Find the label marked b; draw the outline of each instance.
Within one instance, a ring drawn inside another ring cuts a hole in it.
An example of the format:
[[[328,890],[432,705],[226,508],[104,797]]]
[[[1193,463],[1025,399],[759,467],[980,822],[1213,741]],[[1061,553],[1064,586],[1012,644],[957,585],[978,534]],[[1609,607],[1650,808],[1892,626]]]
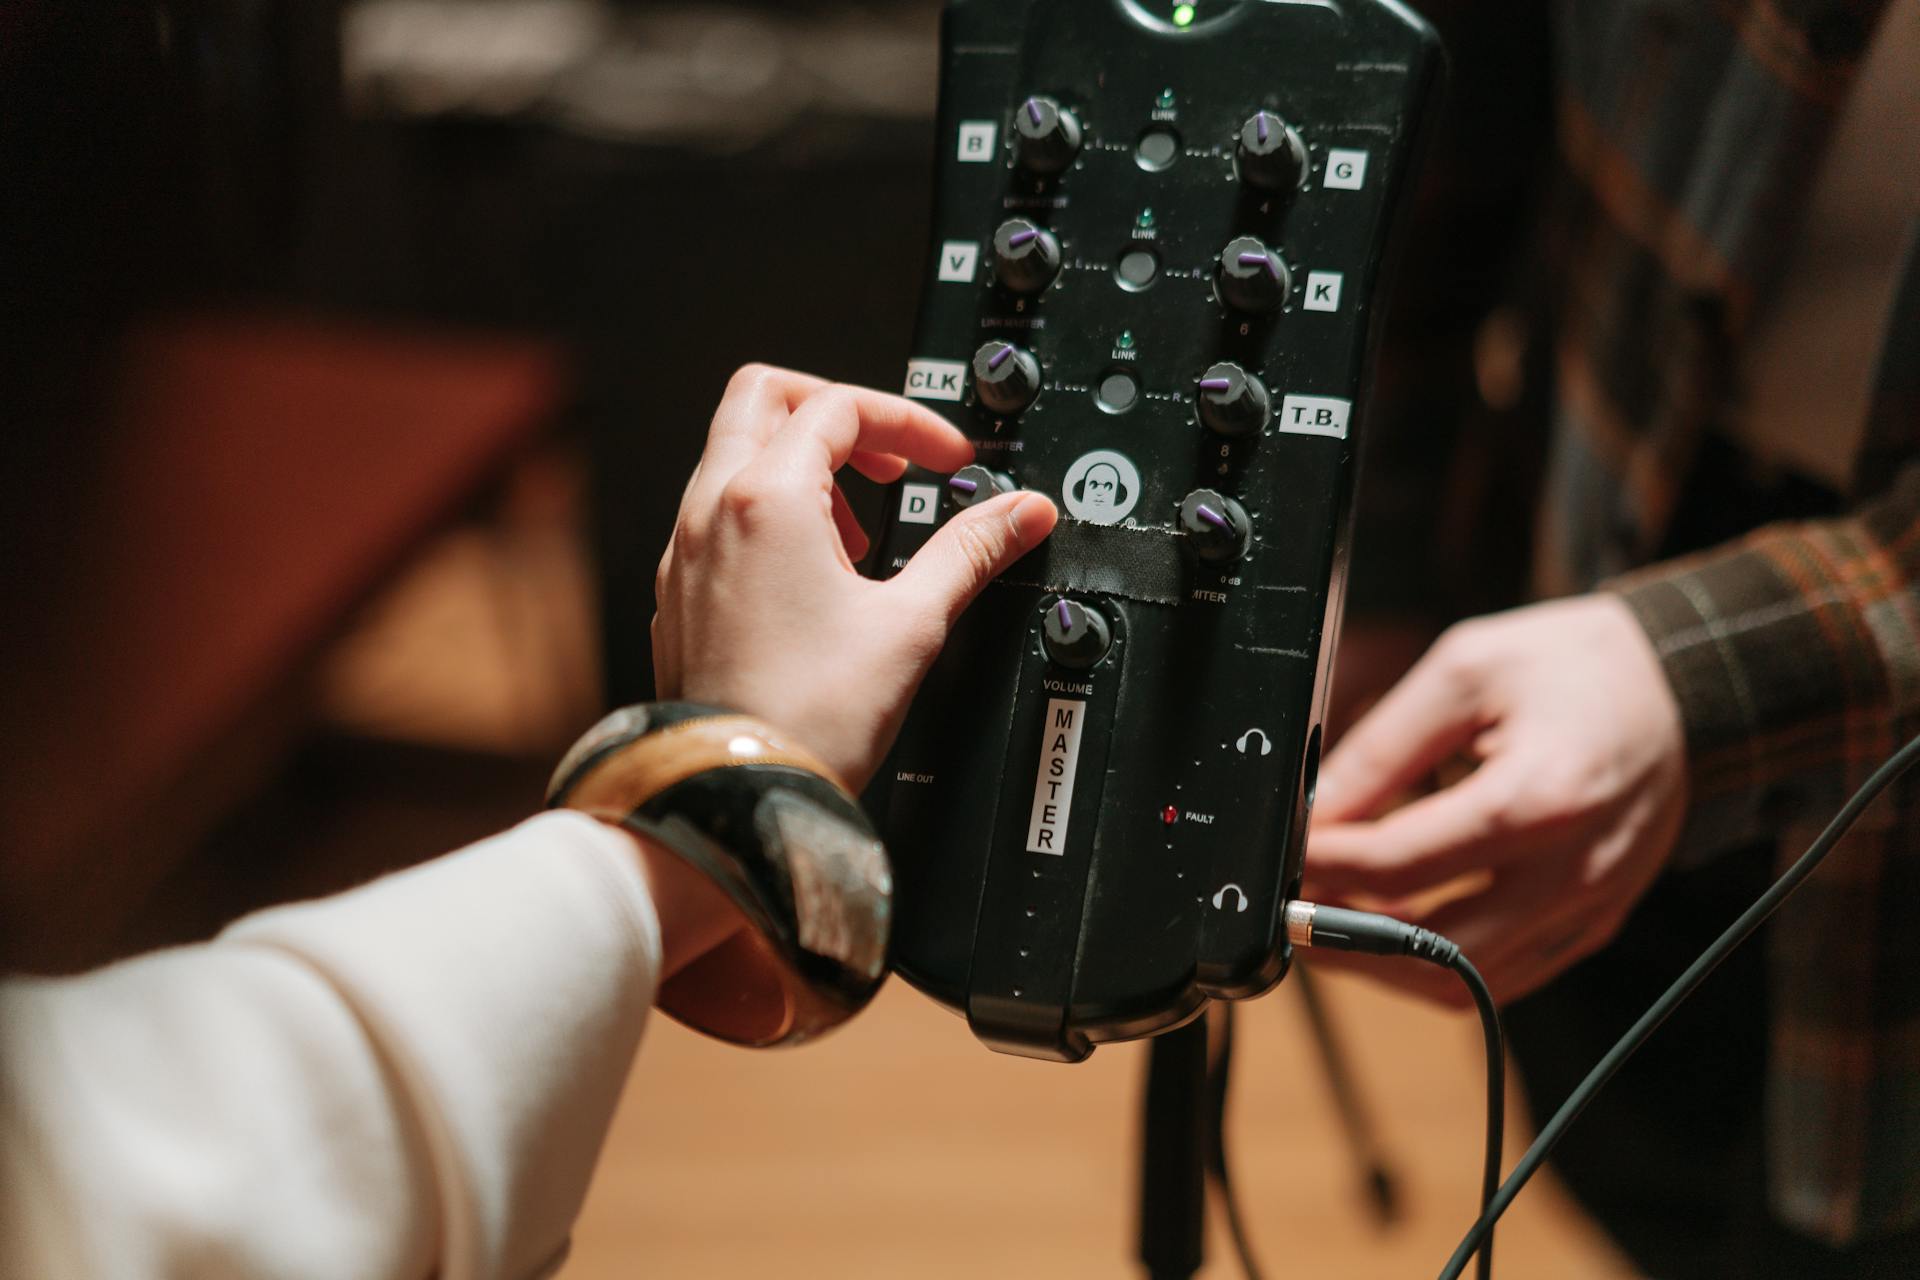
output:
[[[997,122],[990,120],[960,122],[958,135],[957,160],[968,163],[991,163],[995,158],[995,143],[997,132]]]

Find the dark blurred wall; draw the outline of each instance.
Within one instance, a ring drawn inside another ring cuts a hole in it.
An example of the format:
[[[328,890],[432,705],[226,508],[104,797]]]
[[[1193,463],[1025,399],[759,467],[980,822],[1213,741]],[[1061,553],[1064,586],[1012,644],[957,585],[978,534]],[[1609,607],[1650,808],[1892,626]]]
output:
[[[938,2],[694,5],[554,0],[160,0],[69,5],[53,0],[0,0],[0,214],[19,253],[0,255],[15,374],[5,412],[59,426],[13,433],[11,475],[57,472],[51,449],[81,458],[93,353],[118,321],[140,311],[236,302],[369,320],[557,336],[576,356],[569,419],[593,451],[598,546],[605,565],[609,695],[631,700],[649,692],[651,577],[676,501],[728,372],[746,360],[767,360],[885,387],[898,381],[921,274],[937,56]],[[1470,419],[1484,416],[1472,380],[1472,341],[1482,321],[1515,286],[1512,259],[1526,241],[1540,154],[1549,131],[1541,5],[1438,0],[1424,7],[1447,35],[1456,74],[1399,292],[1362,503],[1382,517],[1361,535],[1355,590],[1395,601],[1403,592],[1392,572],[1430,517],[1421,501]],[[15,482],[13,532],[21,537],[58,519],[40,484]],[[1482,580],[1515,572],[1454,549]]]

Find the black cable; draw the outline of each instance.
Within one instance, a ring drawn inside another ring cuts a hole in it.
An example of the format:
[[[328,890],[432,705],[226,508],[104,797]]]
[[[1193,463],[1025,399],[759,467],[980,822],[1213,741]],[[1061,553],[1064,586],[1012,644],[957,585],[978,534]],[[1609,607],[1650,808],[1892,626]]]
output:
[[[1217,1012],[1220,1033],[1206,1081],[1209,1134],[1207,1161],[1208,1173],[1218,1186],[1230,1236],[1246,1280],[1262,1280],[1262,1274],[1232,1185],[1225,1141],[1225,1121],[1234,1045],[1233,1006],[1229,1001],[1214,1004],[1209,1016]]]
[[[1491,993],[1477,969],[1464,955],[1456,950],[1447,963],[1461,978],[1470,991],[1480,1017],[1485,1048],[1487,1093],[1481,1205],[1483,1215],[1490,1206],[1499,1184],[1504,1131],[1505,1060],[1503,1031]],[[1491,1280],[1493,1243],[1490,1230],[1479,1250],[1478,1280]]]
[[[1488,1212],[1498,1181],[1504,1125],[1505,1062],[1503,1033],[1496,1008],[1482,977],[1456,944],[1436,933],[1380,914],[1332,907],[1297,900],[1286,904],[1285,918],[1289,939],[1295,946],[1417,958],[1453,970],[1469,988],[1480,1017],[1486,1051],[1487,1113],[1481,1201],[1483,1216]],[[1479,1252],[1479,1280],[1491,1279],[1493,1242],[1490,1226],[1461,1259]]]
[[[1489,1236],[1495,1223],[1595,1095],[1679,1005],[1737,947],[1749,937],[1811,873],[1880,793],[1920,760],[1920,739],[1918,735],[1887,760],[1857,791],[1801,858],[1707,948],[1605,1055],[1547,1123],[1455,1251],[1441,1275],[1441,1280],[1457,1280],[1478,1243]]]

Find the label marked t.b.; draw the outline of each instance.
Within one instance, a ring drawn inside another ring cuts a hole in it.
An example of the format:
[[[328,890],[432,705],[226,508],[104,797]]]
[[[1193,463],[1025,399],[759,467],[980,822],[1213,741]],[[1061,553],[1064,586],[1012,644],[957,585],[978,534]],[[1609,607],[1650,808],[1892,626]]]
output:
[[[1347,438],[1351,403],[1346,399],[1290,394],[1285,396],[1276,425],[1281,432],[1324,436],[1341,439]]]
[[[959,402],[964,396],[967,365],[963,362],[917,359],[909,362],[904,392],[908,397],[932,400]]]
[[[1087,703],[1078,700],[1048,699],[1043,727],[1042,746],[1030,821],[1027,852],[1064,855],[1078,756]]]

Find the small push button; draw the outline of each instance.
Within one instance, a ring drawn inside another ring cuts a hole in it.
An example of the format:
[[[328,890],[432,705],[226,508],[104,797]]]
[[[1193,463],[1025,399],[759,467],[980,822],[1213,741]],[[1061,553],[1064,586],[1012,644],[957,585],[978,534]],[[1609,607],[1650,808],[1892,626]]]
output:
[[[1091,668],[1105,657],[1111,646],[1111,627],[1100,610],[1060,597],[1047,610],[1042,627],[1042,646],[1048,658],[1058,665],[1077,670]]]
[[[1101,380],[1095,394],[1096,403],[1104,411],[1111,414],[1125,413],[1134,407],[1140,396],[1140,385],[1132,374],[1123,370],[1107,373]]]
[[[1130,292],[1136,292],[1146,289],[1154,283],[1158,276],[1160,265],[1157,255],[1151,249],[1135,248],[1123,253],[1115,266],[1115,278],[1122,288]]]
[[[1158,125],[1142,134],[1136,146],[1135,161],[1140,169],[1150,172],[1159,172],[1171,167],[1181,156],[1181,141],[1179,135],[1170,128]]]

